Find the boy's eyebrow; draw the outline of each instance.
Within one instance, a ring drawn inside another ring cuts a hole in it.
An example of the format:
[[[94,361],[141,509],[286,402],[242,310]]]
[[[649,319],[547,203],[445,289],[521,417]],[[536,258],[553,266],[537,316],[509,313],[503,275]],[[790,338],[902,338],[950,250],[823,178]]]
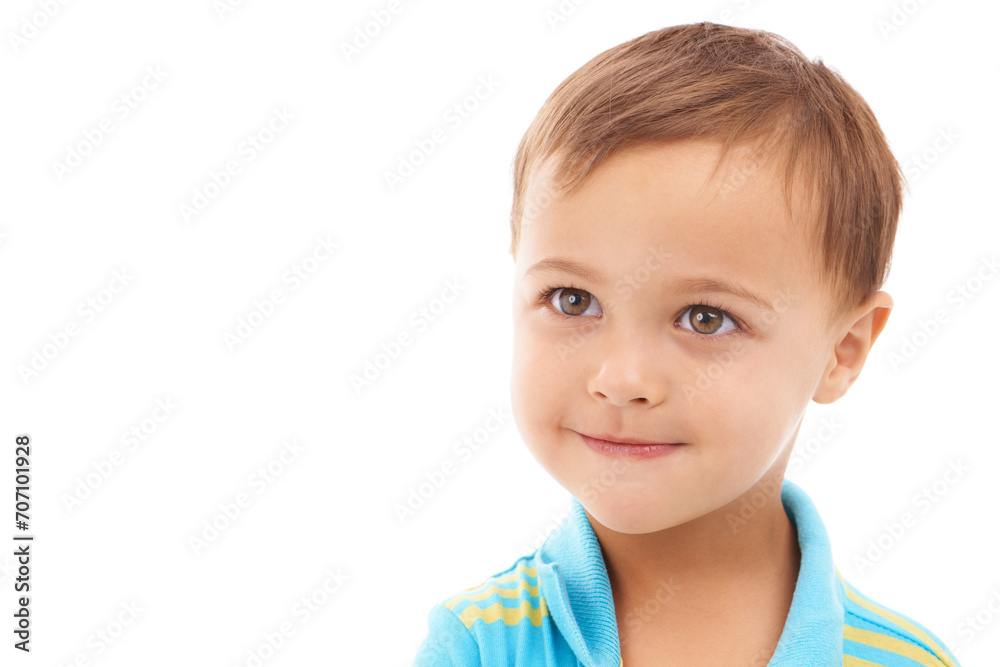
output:
[[[547,258],[537,262],[527,269],[525,276],[537,271],[552,270],[561,271],[576,275],[588,281],[598,284],[602,284],[606,281],[601,273],[572,260],[561,258]]]
[[[754,304],[760,308],[775,313],[775,307],[764,297],[738,284],[723,279],[705,278],[688,278],[677,281],[676,286],[683,291],[698,292],[702,291],[727,293]]]
[[[743,286],[725,279],[705,278],[682,278],[673,283],[676,290],[684,292],[704,292],[727,293],[754,304],[763,309],[775,313],[775,307],[764,297]],[[527,269],[525,276],[537,271],[554,270],[573,274],[593,283],[601,285],[607,282],[602,274],[598,271],[569,259],[561,258],[547,258],[537,262]]]

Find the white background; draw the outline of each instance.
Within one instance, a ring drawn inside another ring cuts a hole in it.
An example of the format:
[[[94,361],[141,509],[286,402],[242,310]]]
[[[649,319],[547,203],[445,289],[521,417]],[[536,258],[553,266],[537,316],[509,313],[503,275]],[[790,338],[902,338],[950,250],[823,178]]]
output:
[[[509,414],[511,349],[510,165],[520,138],[551,89],[598,52],[665,25],[708,20],[771,30],[842,73],[871,105],[910,181],[887,289],[896,306],[862,376],[845,398],[829,406],[812,405],[799,439],[801,466],[789,476],[810,494],[824,519],[841,573],[865,593],[921,622],[959,649],[963,665],[993,664],[1000,651],[1000,619],[986,605],[1000,603],[1000,540],[997,536],[997,335],[1000,279],[972,280],[1000,247],[996,223],[996,6],[990,3],[725,1],[702,3],[606,2],[541,2],[409,2],[351,59],[342,50],[387,2],[246,2],[222,13],[211,0],[153,3],[100,0],[59,4],[50,19],[35,1],[11,0],[3,8],[0,210],[0,362],[3,544],[13,545],[13,436],[32,436],[32,654],[13,651],[13,546],[0,548],[1,664],[242,665],[284,621],[295,630],[266,665],[408,665],[425,633],[430,606],[508,566],[538,542],[568,507],[568,496],[527,453],[511,418],[466,460],[452,446],[485,425],[491,410]],[[393,508],[448,460],[457,470],[404,522]],[[439,127],[446,141],[393,190],[384,177]],[[359,394],[350,381],[392,340],[408,332],[410,343]],[[869,569],[855,562],[907,510],[919,518]],[[925,513],[912,498],[944,475],[951,460],[971,468]],[[285,298],[234,350],[224,340],[276,288]],[[241,170],[189,221],[180,212],[233,159]],[[276,458],[289,438],[303,449],[261,491],[250,476]],[[446,121],[446,113],[492,75],[498,86],[459,124]],[[69,172],[53,168],[99,127],[106,117],[113,129]],[[266,128],[277,108],[295,117],[249,160],[245,142]],[[243,492],[251,502],[210,541],[204,528]],[[97,639],[132,602],[142,609],[110,646]],[[931,336],[914,336],[939,309],[949,318]],[[315,269],[298,287],[282,278],[295,266]],[[967,284],[980,290],[959,309],[952,290]],[[993,622],[972,633],[959,624],[977,613]],[[319,236],[340,246],[312,264]],[[134,450],[122,441],[124,431],[148,429]],[[299,600],[314,594],[326,602],[305,616]],[[410,317],[431,306],[439,313],[423,328]],[[343,583],[326,598],[323,581],[339,570]],[[920,344],[901,366],[889,360],[909,343]],[[464,287],[438,311],[449,280]],[[178,406],[158,424],[157,399]],[[89,318],[87,299],[103,299],[102,311]],[[832,439],[819,429],[825,418],[838,425]],[[165,72],[159,83],[145,76],[146,67]],[[121,118],[123,93],[136,106]],[[111,280],[124,269],[128,285]]]

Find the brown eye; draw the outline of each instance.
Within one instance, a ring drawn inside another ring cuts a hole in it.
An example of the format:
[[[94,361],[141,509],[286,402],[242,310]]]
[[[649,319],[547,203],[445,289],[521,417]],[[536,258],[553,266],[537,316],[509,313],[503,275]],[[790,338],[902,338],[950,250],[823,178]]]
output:
[[[691,325],[696,332],[704,334],[712,334],[719,330],[723,321],[723,316],[719,310],[710,306],[699,305],[691,307],[689,318]]]
[[[731,332],[739,332],[744,330],[729,312],[720,308],[701,304],[690,306],[684,311],[676,324],[682,328],[705,337],[715,339],[726,339]]]
[[[571,316],[582,315],[593,305],[597,304],[596,299],[588,292],[584,290],[573,288],[560,288],[554,296],[556,304],[556,309],[563,314]]]

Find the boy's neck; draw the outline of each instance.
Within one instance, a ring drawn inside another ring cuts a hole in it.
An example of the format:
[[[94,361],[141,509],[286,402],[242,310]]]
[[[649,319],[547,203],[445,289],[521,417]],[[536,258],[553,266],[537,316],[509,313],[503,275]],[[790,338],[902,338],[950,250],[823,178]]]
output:
[[[617,611],[657,609],[650,626],[668,626],[681,618],[690,629],[702,616],[706,622],[717,623],[734,611],[745,617],[748,609],[768,610],[772,617],[771,625],[779,624],[778,634],[788,612],[797,579],[801,557],[796,530],[786,513],[779,493],[773,493],[750,521],[735,531],[724,517],[739,506],[739,500],[710,514],[669,529],[647,534],[624,534],[607,529],[586,513],[601,546]]]

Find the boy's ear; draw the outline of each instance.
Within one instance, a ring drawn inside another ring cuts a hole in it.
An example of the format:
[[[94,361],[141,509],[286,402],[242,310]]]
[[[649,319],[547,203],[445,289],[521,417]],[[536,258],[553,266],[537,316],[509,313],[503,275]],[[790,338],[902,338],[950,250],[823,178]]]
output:
[[[893,306],[893,301],[890,295],[883,291],[878,291],[873,297],[853,311],[842,320],[841,329],[830,353],[830,357],[813,397],[813,401],[822,404],[832,403],[842,397],[860,374],[872,346],[884,327]]]

